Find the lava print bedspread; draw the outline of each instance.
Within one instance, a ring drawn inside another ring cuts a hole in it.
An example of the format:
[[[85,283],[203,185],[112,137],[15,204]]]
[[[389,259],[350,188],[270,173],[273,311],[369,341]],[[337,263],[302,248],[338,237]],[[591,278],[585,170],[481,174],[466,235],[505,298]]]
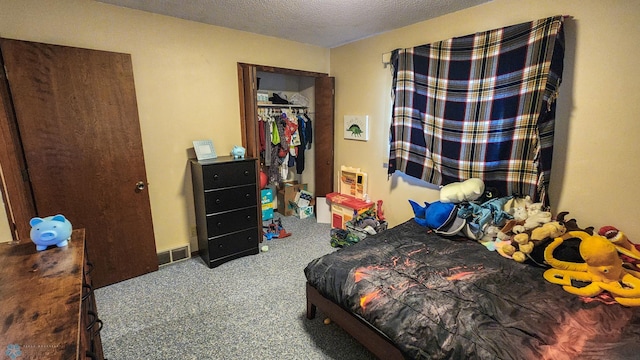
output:
[[[640,356],[640,308],[628,308],[604,299],[583,298],[564,292],[561,287],[544,281],[542,269],[504,258],[476,242],[442,237],[431,233],[411,220],[386,231],[312,261],[305,269],[308,282],[326,297],[370,323],[392,340],[408,359],[630,359]]]

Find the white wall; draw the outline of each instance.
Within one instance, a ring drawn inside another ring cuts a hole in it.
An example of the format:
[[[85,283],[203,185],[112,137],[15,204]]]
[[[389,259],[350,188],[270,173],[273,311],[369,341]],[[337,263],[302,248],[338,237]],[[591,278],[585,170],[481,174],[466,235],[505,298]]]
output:
[[[390,91],[391,73],[381,63],[382,54],[397,48],[413,46],[559,14],[573,15],[573,19],[566,22],[567,42],[564,77],[558,104],[554,164],[550,192],[554,211],[568,211],[583,226],[613,225],[628,233],[632,240],[640,241],[640,225],[637,220],[639,193],[633,190],[635,179],[639,177],[640,100],[640,67],[636,64],[640,54],[640,0],[498,0],[333,49],[328,49],[131,10],[86,0],[39,1],[33,0],[0,0],[0,36],[4,37],[128,53],[132,55],[157,247],[160,251],[190,243],[195,251],[195,239],[189,239],[189,229],[194,223],[187,158],[187,151],[193,139],[212,138],[219,154],[241,142],[236,63],[242,62],[328,73],[336,77],[336,175],[341,165],[360,167],[369,173],[369,192],[372,198],[385,200],[385,212],[392,226],[413,217],[407,199],[432,201],[438,198],[437,189],[420,181],[395,175],[389,182],[382,163],[387,161],[389,128],[391,109]],[[370,115],[370,142],[342,140],[343,115]]]
[[[329,49],[138,11],[87,0],[40,1],[36,0],[0,0],[0,36],[10,38],[126,53],[131,53],[135,83],[157,250],[162,251],[191,243],[192,250],[197,250],[197,239],[189,237],[189,228],[195,225],[190,174],[186,159],[193,140],[212,139],[217,154],[227,154],[233,146],[241,144],[241,134],[237,63],[240,62],[325,73],[329,73]]]
[[[555,15],[573,15],[565,24],[566,45],[564,74],[557,107],[554,159],[550,189],[552,212],[569,211],[581,226],[596,226],[613,225],[626,232],[632,240],[640,242],[640,224],[638,220],[640,193],[633,188],[640,175],[640,120],[640,91],[639,80],[640,36],[640,1],[558,0],[495,0],[485,4],[376,36],[331,50],[331,74],[336,77],[336,170],[341,164],[360,167],[369,172],[369,192],[374,199],[384,199],[385,213],[393,226],[414,216],[406,199],[433,201],[438,199],[438,189],[421,181],[395,174],[389,182],[382,164],[388,160],[388,142],[391,108],[391,73],[381,62],[382,54],[397,48],[410,47]],[[365,114],[370,116],[371,141],[367,142],[342,140],[341,123],[343,115]]]

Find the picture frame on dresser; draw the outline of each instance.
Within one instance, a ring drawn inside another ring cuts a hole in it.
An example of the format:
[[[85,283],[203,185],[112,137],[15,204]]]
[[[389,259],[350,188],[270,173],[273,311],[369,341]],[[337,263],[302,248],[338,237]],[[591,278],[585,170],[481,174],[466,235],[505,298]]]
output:
[[[194,150],[196,154],[197,160],[203,160],[217,158],[217,155],[214,148],[212,140],[197,140],[193,142]]]

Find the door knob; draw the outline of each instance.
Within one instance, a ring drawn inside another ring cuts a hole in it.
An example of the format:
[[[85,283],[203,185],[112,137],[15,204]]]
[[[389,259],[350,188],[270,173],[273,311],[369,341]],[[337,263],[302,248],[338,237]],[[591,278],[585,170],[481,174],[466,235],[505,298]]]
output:
[[[142,181],[140,181],[136,183],[136,187],[138,191],[140,191],[144,190],[145,187],[145,183]]]

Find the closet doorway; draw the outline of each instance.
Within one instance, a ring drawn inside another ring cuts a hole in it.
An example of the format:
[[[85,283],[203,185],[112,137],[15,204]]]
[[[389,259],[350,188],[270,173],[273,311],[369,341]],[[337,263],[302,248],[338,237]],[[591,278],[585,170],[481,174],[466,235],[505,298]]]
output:
[[[334,94],[335,78],[327,76],[328,74],[242,63],[238,63],[242,136],[243,145],[247,150],[247,156],[260,158],[260,127],[258,121],[259,113],[273,109],[277,111],[283,107],[295,113],[307,111],[312,123],[313,137],[309,156],[305,155],[305,170],[301,175],[295,174],[296,180],[305,182],[316,197],[323,197],[327,194],[333,192],[334,176]],[[265,93],[271,98],[274,92],[289,98],[298,93],[308,100],[308,104],[304,106],[293,106],[285,105],[275,106],[259,105],[257,100],[259,92],[263,97]],[[261,79],[258,87],[258,78]]]

